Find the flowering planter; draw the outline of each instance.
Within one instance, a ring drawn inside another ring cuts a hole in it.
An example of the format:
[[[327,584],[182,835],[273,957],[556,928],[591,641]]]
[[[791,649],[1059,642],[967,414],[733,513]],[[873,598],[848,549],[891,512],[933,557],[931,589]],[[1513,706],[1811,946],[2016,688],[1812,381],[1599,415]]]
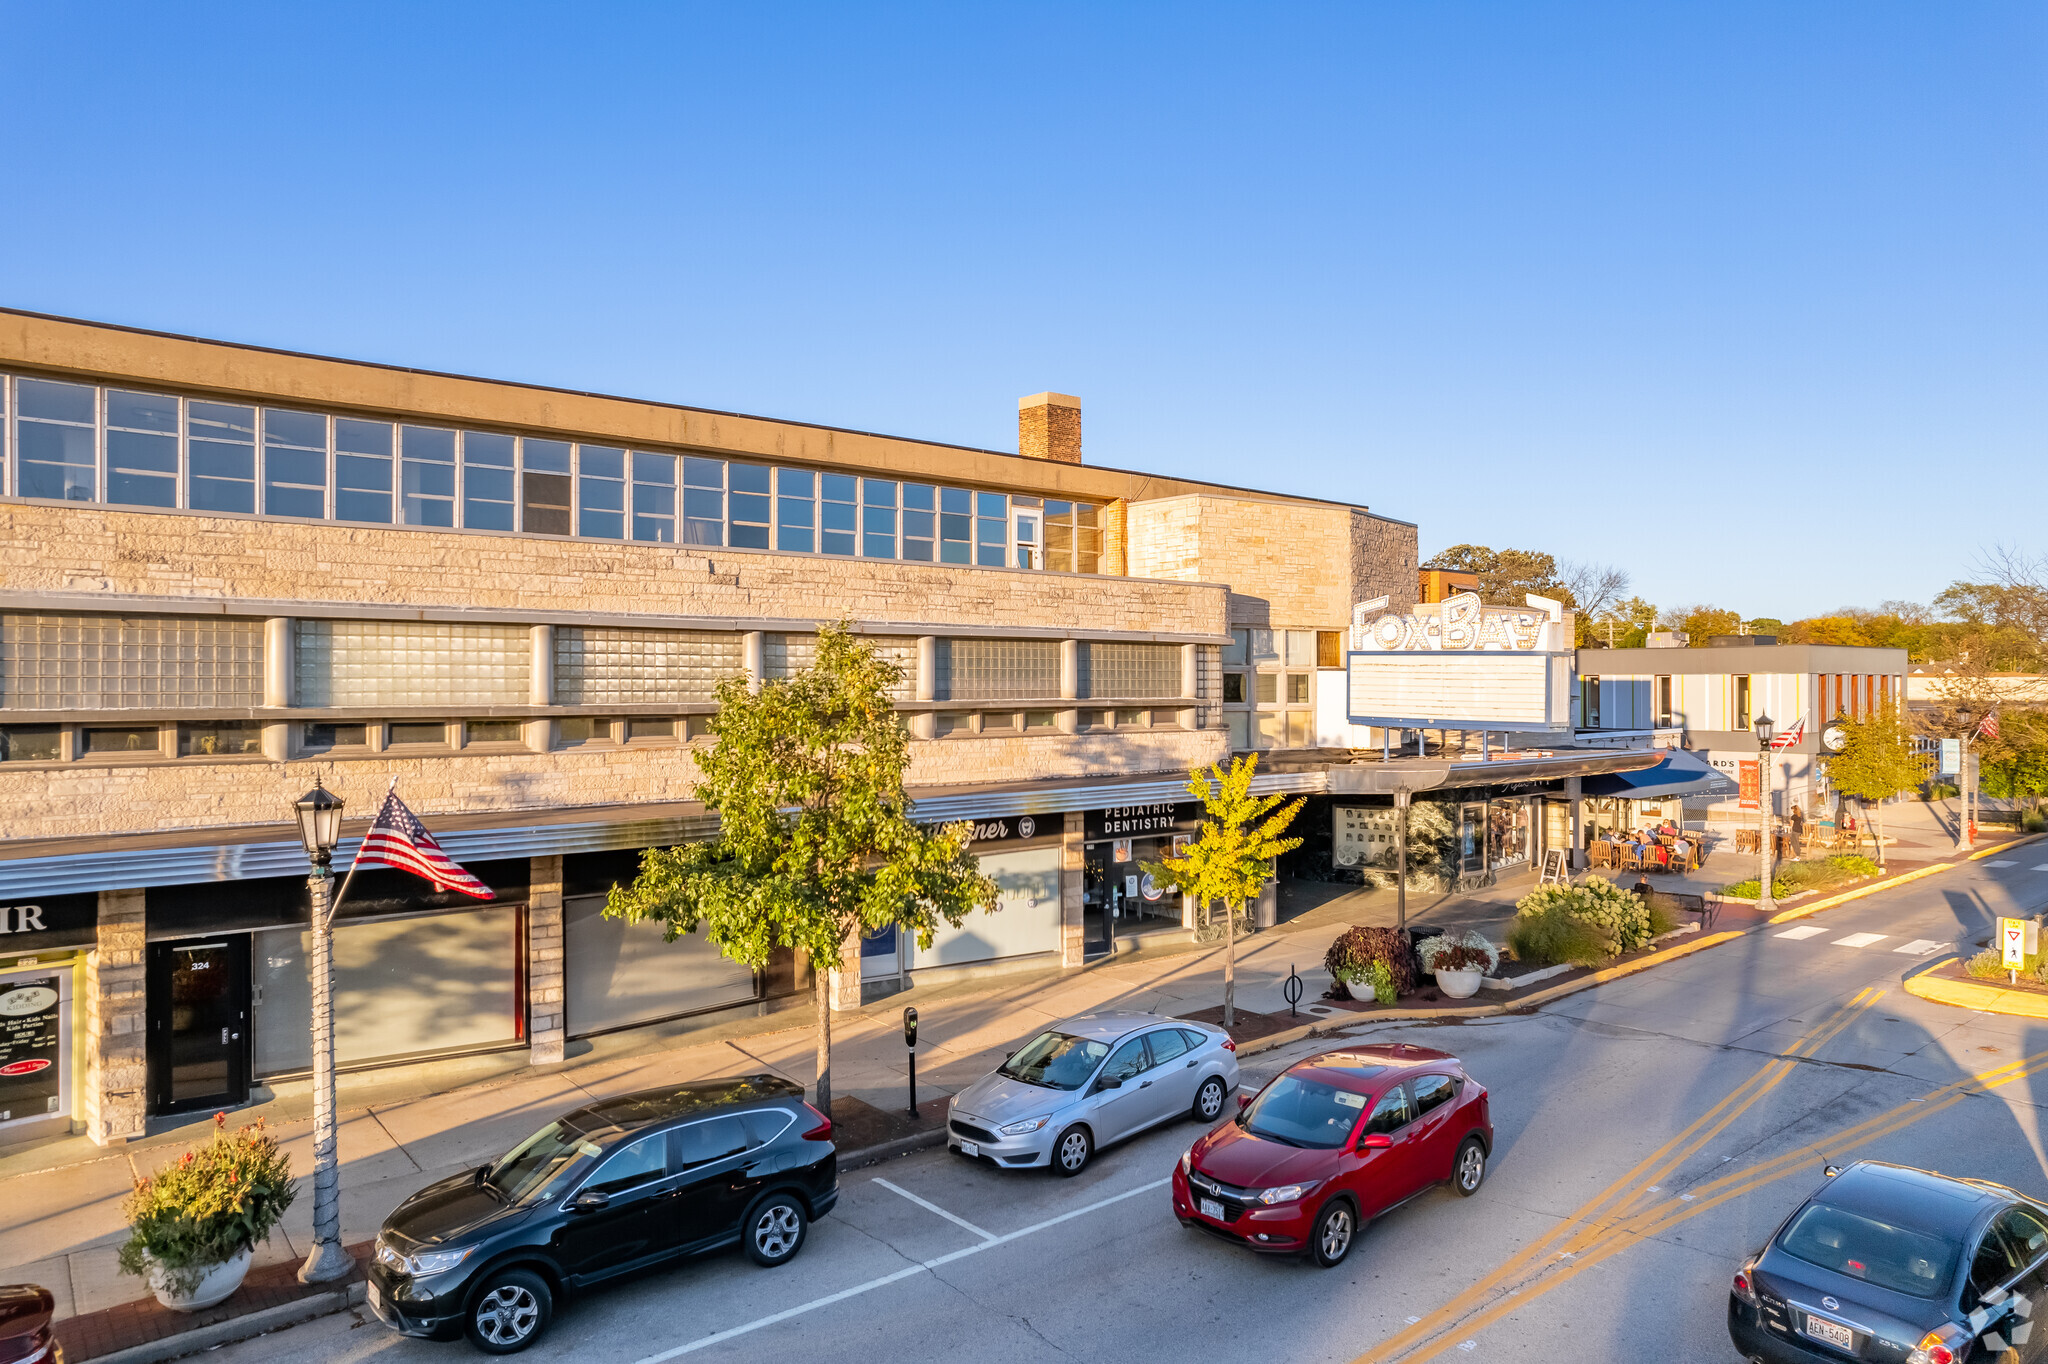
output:
[[[190,1291],[181,1291],[178,1285],[179,1277],[151,1257],[148,1261],[147,1280],[157,1300],[166,1308],[183,1312],[195,1312],[217,1305],[235,1292],[241,1285],[252,1263],[253,1248],[245,1247],[231,1259],[208,1266],[191,1284]]]
[[[1477,968],[1461,970],[1441,969],[1434,973],[1438,987],[1445,996],[1454,999],[1463,999],[1471,997],[1479,990],[1484,979],[1484,972]]]

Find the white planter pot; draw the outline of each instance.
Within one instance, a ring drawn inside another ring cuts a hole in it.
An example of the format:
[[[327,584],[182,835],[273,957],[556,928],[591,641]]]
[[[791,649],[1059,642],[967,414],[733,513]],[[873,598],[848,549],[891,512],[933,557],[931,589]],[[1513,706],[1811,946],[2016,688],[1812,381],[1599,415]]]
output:
[[[1484,971],[1477,969],[1460,970],[1440,970],[1434,973],[1438,986],[1445,996],[1455,999],[1469,998],[1478,991],[1484,978]]]
[[[167,1271],[151,1260],[147,1278],[155,1298],[166,1308],[186,1312],[195,1312],[220,1304],[240,1287],[252,1263],[253,1248],[246,1247],[231,1259],[211,1266],[194,1283],[190,1292],[180,1292]]]

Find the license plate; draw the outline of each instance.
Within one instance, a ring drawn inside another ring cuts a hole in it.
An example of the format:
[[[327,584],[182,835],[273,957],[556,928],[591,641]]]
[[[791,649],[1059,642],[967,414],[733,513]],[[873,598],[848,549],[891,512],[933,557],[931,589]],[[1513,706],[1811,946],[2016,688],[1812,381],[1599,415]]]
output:
[[[1849,1327],[1808,1315],[1806,1319],[1806,1333],[1812,1338],[1845,1350],[1853,1347],[1853,1333]]]
[[[366,1288],[366,1299],[373,1312],[381,1314],[384,1310],[384,1300],[380,1289],[374,1280],[367,1283]]]
[[[963,1154],[970,1157],[977,1157],[981,1154],[979,1144],[971,1141],[962,1141],[959,1148]]]
[[[1198,1205],[1201,1214],[1216,1220],[1224,1220],[1226,1215],[1223,1205],[1215,1199],[1201,1198]]]

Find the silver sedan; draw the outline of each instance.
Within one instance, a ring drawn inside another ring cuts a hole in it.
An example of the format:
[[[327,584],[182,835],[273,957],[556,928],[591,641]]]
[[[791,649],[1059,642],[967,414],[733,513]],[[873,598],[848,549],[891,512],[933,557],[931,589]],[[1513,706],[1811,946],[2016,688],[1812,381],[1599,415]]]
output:
[[[1184,1115],[1212,1123],[1239,1082],[1235,1043],[1218,1027],[1141,1013],[1113,1012],[1077,1016],[1054,1025],[1011,1054],[1002,1067],[955,1095],[949,1110],[948,1148],[1005,1167],[1052,1167],[1064,1176],[1079,1174],[1096,1149]]]

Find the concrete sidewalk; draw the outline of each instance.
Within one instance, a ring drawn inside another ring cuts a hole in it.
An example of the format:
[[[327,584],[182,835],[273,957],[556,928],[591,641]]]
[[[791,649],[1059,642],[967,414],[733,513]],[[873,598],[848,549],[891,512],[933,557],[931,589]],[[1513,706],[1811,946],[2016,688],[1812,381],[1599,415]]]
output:
[[[517,1052],[460,1063],[344,1075],[341,1087],[342,1237],[345,1244],[372,1238],[393,1206],[420,1187],[493,1158],[566,1109],[634,1089],[765,1070],[809,1087],[816,1076],[807,996],[801,1007],[672,1037],[653,1029],[588,1040],[561,1065],[534,1069]],[[1223,961],[1220,945],[1186,945],[1070,971],[981,980],[898,995],[834,1017],[834,1091],[891,1110],[905,1105],[908,1069],[900,1031],[901,1007],[915,1003],[922,1015],[918,1072],[921,1099],[956,1092],[994,1067],[1020,1041],[1058,1018],[1108,1007],[1177,1015],[1220,1003]],[[37,1282],[54,1292],[60,1319],[146,1297],[142,1283],[118,1274],[114,1253],[126,1234],[119,1208],[134,1182],[207,1137],[211,1115],[202,1114],[122,1148],[100,1149],[78,1137],[49,1143],[0,1159],[0,1281]],[[1330,981],[1320,966],[1329,943],[1351,923],[1392,919],[1392,894],[1354,890],[1238,945],[1236,1003],[1249,1010],[1286,1014],[1282,987],[1291,969],[1300,971],[1304,1005],[1313,1005]],[[301,1084],[279,1086],[271,1098],[231,1113],[234,1125],[262,1118],[280,1137],[297,1173],[311,1172],[310,1095]],[[1411,906],[1415,920],[1502,925],[1513,908],[1508,889]],[[298,1261],[309,1247],[312,1195],[305,1189],[277,1234],[257,1252],[257,1265]]]

